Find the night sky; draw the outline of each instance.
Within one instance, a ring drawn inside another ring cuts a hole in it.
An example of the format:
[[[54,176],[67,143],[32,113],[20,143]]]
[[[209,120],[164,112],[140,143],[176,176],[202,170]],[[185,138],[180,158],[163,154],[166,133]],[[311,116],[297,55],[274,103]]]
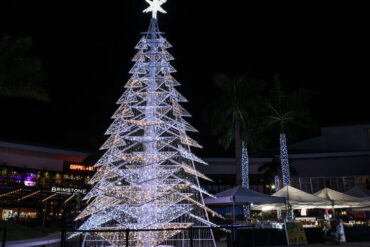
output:
[[[245,73],[271,80],[273,74],[278,72],[290,91],[304,87],[321,93],[311,103],[314,120],[322,126],[363,122],[370,120],[369,100],[367,87],[369,83],[369,63],[368,8],[358,5],[340,5],[337,1],[330,5],[324,5],[320,2],[285,1],[281,3],[262,2],[258,4],[252,4],[248,1],[199,1],[169,0],[163,7],[168,11],[167,15],[159,14],[160,28],[174,47],[169,50],[176,58],[172,65],[179,71],[174,75],[183,85],[178,89],[190,101],[183,106],[194,116],[189,121],[201,132],[192,136],[206,147],[201,154],[205,156],[224,156],[232,154],[219,147],[215,138],[211,136],[210,128],[203,120],[203,112],[209,101],[219,94],[212,84],[212,78],[216,73],[239,74]],[[140,33],[148,28],[150,15],[140,13],[147,6],[144,0],[101,1],[97,4],[92,1],[4,1],[0,5],[0,35],[7,33],[14,37],[31,36],[33,40],[33,53],[42,59],[48,78],[46,87],[51,96],[51,103],[42,103],[25,100],[0,99],[0,139],[93,151],[95,146],[103,142],[102,135],[111,123],[110,117],[117,108],[116,101],[123,92],[123,86],[129,77],[128,72],[133,64],[131,60],[135,53],[134,47],[140,38]]]

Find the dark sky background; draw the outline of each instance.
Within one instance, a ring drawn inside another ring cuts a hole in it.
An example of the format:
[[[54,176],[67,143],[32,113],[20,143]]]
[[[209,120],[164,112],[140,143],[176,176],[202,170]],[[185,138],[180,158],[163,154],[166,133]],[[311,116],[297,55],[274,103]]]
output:
[[[337,2],[323,6],[322,2],[282,1],[272,3],[265,1],[256,4],[249,1],[199,1],[169,0],[163,7],[168,11],[167,15],[159,14],[159,26],[174,47],[170,51],[176,58],[173,64],[178,71],[174,76],[183,84],[178,90],[190,100],[185,106],[194,117],[188,120],[201,132],[192,136],[206,147],[201,154],[205,156],[233,155],[219,147],[215,138],[211,136],[210,127],[203,120],[203,112],[210,99],[217,98],[217,92],[212,84],[212,78],[216,73],[241,74],[247,72],[253,75],[269,79],[278,72],[289,90],[308,88],[320,92],[320,96],[311,102],[313,118],[322,126],[370,121],[369,98],[369,47],[368,28],[369,18],[368,9],[363,6],[353,4],[341,5]],[[101,1],[97,4],[92,1],[3,1],[0,5],[0,35],[7,33],[14,37],[29,36],[33,38],[33,53],[42,59],[48,78],[46,85],[53,101],[47,104],[23,100],[0,99],[0,139],[85,150],[94,150],[94,144],[100,144],[104,141],[101,136],[111,123],[110,117],[117,108],[116,101],[123,92],[123,86],[129,77],[128,72],[133,64],[131,60],[135,53],[134,47],[140,38],[140,33],[148,28],[150,15],[140,13],[147,6],[144,0]]]

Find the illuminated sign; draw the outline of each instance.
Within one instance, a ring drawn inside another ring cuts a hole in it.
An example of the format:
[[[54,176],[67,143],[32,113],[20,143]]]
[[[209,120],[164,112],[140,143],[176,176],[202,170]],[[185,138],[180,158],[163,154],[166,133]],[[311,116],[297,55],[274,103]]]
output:
[[[25,186],[30,187],[34,186],[36,185],[37,175],[33,173],[29,173],[31,174],[27,174],[25,177],[25,178],[23,182]]]
[[[74,188],[66,187],[52,187],[51,190],[51,192],[59,194],[69,194],[67,195],[76,194],[84,194],[84,196],[87,192],[87,189]]]
[[[69,170],[85,171],[95,171],[95,168],[92,166],[86,166],[78,164],[69,164]]]
[[[66,173],[73,173],[71,174],[80,173],[84,173],[89,174],[93,173],[97,171],[97,170],[98,169],[91,165],[87,165],[82,163],[76,162],[69,162],[65,161],[63,167],[63,172]]]

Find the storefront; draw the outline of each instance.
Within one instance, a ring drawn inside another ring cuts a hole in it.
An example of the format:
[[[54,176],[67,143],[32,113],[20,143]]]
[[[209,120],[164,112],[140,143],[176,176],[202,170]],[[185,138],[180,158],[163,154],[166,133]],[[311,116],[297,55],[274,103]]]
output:
[[[24,168],[14,167],[0,166],[0,186],[8,186],[17,187],[21,186],[30,187],[50,187],[54,185],[73,186],[77,185],[81,187],[86,185],[97,170],[92,166],[74,162],[64,162],[63,168],[62,172],[53,171],[39,170]]]
[[[63,168],[63,172],[29,169],[25,168],[0,166],[0,216],[2,220],[20,221],[27,222],[37,221],[39,222],[44,220],[60,219],[76,215],[85,204],[82,199],[92,187],[87,183],[97,170],[92,166],[74,162],[64,162]]]

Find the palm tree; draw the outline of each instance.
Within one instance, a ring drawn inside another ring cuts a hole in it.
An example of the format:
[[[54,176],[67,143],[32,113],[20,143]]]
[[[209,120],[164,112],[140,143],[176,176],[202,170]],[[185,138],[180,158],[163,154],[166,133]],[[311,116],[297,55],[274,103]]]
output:
[[[305,105],[306,101],[312,96],[312,92],[305,90],[301,90],[288,95],[281,90],[281,85],[278,74],[274,76],[275,84],[273,91],[273,96],[271,101],[267,103],[267,108],[270,114],[266,117],[267,121],[267,126],[274,126],[278,127],[280,134],[280,158],[282,174],[283,186],[290,185],[290,175],[288,155],[287,144],[287,135],[288,125],[293,124],[302,127],[307,128],[307,123],[309,119],[309,112]]]
[[[31,56],[30,52],[32,44],[32,38],[21,38],[13,39],[6,35],[0,39],[0,96],[4,97],[19,98],[27,98],[42,101],[49,101],[49,94],[38,84],[46,79],[45,73],[43,71],[40,59]]]
[[[241,76],[227,76],[223,74],[219,74],[214,77],[214,82],[217,88],[221,90],[221,95],[216,101],[212,101],[208,110],[211,115],[209,119],[212,126],[213,133],[219,137],[219,142],[226,150],[234,140],[236,166],[237,170],[236,175],[236,184],[241,184],[246,187],[249,187],[248,174],[248,144],[254,140],[254,136],[261,124],[257,124],[261,114],[260,107],[263,106],[261,94],[265,86],[265,81],[245,75]],[[244,164],[241,163],[243,159]]]

